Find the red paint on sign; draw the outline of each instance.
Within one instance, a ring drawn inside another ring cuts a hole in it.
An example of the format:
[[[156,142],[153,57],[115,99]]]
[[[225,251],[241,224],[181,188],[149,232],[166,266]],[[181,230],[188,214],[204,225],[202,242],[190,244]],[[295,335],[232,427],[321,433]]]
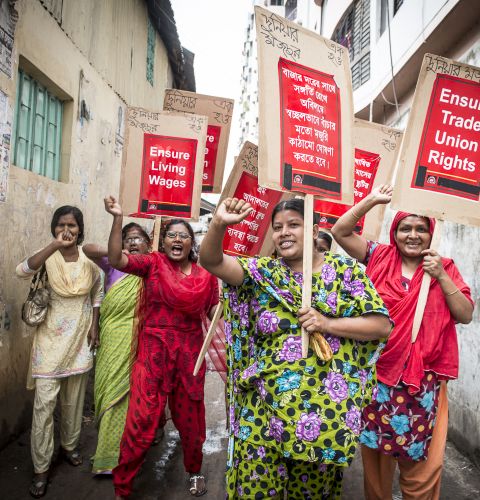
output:
[[[480,83],[437,73],[433,87],[422,135],[411,187],[452,195],[463,198],[479,201],[480,189]]]
[[[223,241],[223,249],[225,253],[232,255],[248,256],[252,257],[260,253],[264,240],[270,224],[271,215],[274,207],[280,201],[282,194],[281,192],[265,188],[259,186],[257,177],[246,172],[242,172],[233,196],[239,199],[243,199],[251,204],[254,209],[241,223],[228,228]]]
[[[341,199],[341,122],[339,89],[332,76],[281,58],[278,64],[280,91],[281,145],[281,173],[282,185],[285,189],[310,194],[326,196],[337,199]]]
[[[354,203],[355,205],[371,192],[380,161],[381,157],[377,154],[365,151],[359,149],[355,149],[354,193]],[[316,199],[314,205],[314,212],[318,213],[320,217],[319,226],[325,228],[330,229],[343,214],[349,210],[352,206],[333,202],[324,201],[320,199]],[[355,232],[361,234],[363,230],[365,216],[356,223]]]
[[[207,137],[205,149],[204,167],[202,185],[202,192],[213,192],[215,170],[217,159],[218,149],[221,130],[221,126],[212,125],[208,125],[207,132]]]
[[[193,139],[148,134],[144,134],[144,142],[142,172],[139,202],[139,214],[148,215],[163,215],[188,218],[191,216],[192,197],[194,183],[197,140]]]

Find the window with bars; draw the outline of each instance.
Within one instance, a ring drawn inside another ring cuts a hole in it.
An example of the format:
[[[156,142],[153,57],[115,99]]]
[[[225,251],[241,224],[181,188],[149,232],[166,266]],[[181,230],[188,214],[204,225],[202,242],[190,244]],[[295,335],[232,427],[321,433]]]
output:
[[[154,27],[149,17],[147,17],[147,48],[146,71],[146,79],[153,87],[154,83],[154,70],[155,50],[156,32]]]
[[[13,138],[13,164],[17,166],[54,180],[60,181],[61,149],[63,102],[53,95],[42,85],[22,70],[19,70],[18,76]]]
[[[352,71],[352,81],[354,90],[364,84],[370,77],[370,0],[355,0],[351,5],[337,26],[331,39],[349,49],[349,53]]]

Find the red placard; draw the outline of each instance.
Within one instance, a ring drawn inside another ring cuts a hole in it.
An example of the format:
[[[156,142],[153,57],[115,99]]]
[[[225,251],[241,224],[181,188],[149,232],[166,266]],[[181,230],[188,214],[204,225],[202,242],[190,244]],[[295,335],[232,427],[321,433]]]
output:
[[[250,256],[252,257],[259,254],[270,223],[271,214],[275,206],[280,200],[282,196],[281,192],[259,186],[257,177],[246,172],[242,172],[234,193],[234,197],[245,200],[251,204],[254,209],[241,223],[228,228],[223,241],[223,248],[224,252],[231,255]]]
[[[480,129],[480,83],[444,74],[437,74],[434,84],[427,113],[411,186],[412,188],[423,189],[453,195],[471,200],[478,201],[480,196],[480,149],[479,145]]]
[[[375,176],[377,172],[381,157],[377,154],[361,150],[356,148],[355,151],[354,192],[354,204],[356,204],[369,194],[373,186]],[[320,199],[315,199],[314,210],[320,217],[319,226],[325,228],[330,229],[343,214],[351,208],[351,206],[338,203],[324,201]],[[365,217],[362,217],[357,223],[354,230],[358,233],[362,234]]]
[[[144,134],[143,160],[139,202],[139,215],[163,215],[188,218],[191,216],[192,197],[194,182],[197,140],[185,138],[150,134]]]
[[[221,130],[221,126],[208,125],[207,132],[207,137],[205,149],[205,154],[203,175],[202,184],[202,192],[212,192],[214,185],[215,168],[216,166],[218,149]]]
[[[280,57],[278,64],[280,89],[282,186],[288,190],[323,196],[341,200],[341,122],[339,90],[332,75],[326,74],[287,60]]]

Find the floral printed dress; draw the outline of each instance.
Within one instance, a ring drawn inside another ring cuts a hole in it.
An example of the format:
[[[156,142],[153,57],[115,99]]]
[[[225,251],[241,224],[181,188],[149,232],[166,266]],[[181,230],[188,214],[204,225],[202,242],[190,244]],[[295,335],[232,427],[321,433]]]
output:
[[[429,446],[432,437],[438,405],[440,385],[438,378],[434,373],[427,373],[423,379],[420,391],[413,395],[409,393],[407,386],[401,383],[393,388],[379,381],[374,401],[363,410],[363,428],[359,441],[366,446],[399,459],[418,461],[427,459]]]
[[[307,359],[301,358],[301,328],[296,316],[301,307],[302,285],[302,273],[293,273],[281,259],[263,258],[238,258],[245,272],[245,282],[239,287],[224,286],[225,310],[225,330],[227,345],[229,421],[230,438],[228,467],[232,468],[234,444],[240,442],[277,450],[290,460],[347,466],[352,459],[361,429],[361,410],[372,401],[372,391],[376,384],[375,363],[384,345],[378,341],[361,341],[325,335],[332,348],[333,358],[328,362],[321,361],[310,348]],[[326,253],[322,272],[313,274],[312,307],[329,317],[350,317],[373,313],[389,315],[370,281],[358,264],[352,259]]]

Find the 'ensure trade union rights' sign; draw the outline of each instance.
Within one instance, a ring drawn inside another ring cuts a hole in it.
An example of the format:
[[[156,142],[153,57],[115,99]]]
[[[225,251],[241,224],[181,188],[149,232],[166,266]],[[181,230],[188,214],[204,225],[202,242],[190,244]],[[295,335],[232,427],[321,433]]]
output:
[[[205,143],[207,130],[207,118],[199,115],[167,112],[154,112],[139,108],[128,107],[126,141],[123,158],[120,192],[120,201],[127,215],[138,217],[170,216],[195,219],[199,216]]]
[[[479,142],[480,134],[480,85],[476,82],[438,73],[435,80],[423,131],[421,145],[416,166],[415,174],[411,186],[450,194],[478,201],[480,192],[479,178],[480,160]]]
[[[480,225],[480,69],[466,64],[426,53],[419,75],[412,107],[406,129],[392,203],[392,208],[453,221],[464,224]]]

